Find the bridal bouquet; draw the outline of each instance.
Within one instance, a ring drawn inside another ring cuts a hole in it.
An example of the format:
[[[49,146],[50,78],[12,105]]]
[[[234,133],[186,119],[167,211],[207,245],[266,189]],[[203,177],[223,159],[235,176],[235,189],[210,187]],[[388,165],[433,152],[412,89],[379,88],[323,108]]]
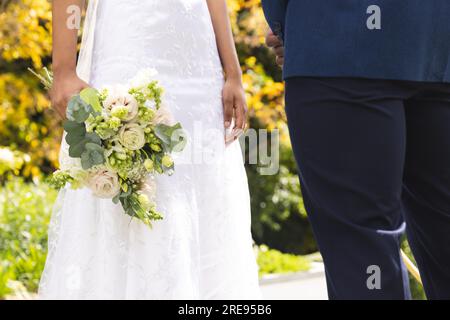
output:
[[[111,199],[115,204],[120,202],[126,214],[139,219],[149,226],[153,221],[162,219],[162,215],[157,211],[154,201],[155,187],[153,183],[155,175],[164,174],[172,174],[174,169],[173,152],[178,152],[183,149],[185,141],[180,123],[175,123],[169,111],[163,102],[163,89],[155,78],[158,73],[154,70],[143,70],[126,86],[116,86],[99,90],[92,88],[85,89],[71,99],[67,107],[67,119],[64,124],[65,140],[69,146],[68,153],[71,159],[52,175],[51,183],[59,189],[69,183],[75,189],[87,187],[99,198]],[[47,88],[51,83],[51,73],[42,81]]]

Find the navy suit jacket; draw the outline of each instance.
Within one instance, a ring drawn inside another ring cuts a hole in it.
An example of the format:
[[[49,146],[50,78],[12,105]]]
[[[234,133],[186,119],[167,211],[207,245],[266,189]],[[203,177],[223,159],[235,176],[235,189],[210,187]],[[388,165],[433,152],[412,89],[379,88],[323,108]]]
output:
[[[272,30],[284,40],[285,54],[284,77],[305,76],[342,77],[354,77],[435,82],[450,82],[450,0],[262,0],[265,15]],[[372,18],[379,17],[380,29],[373,29]],[[368,10],[373,5],[379,6],[380,14],[373,17],[374,11]],[[367,22],[368,18],[371,23],[369,28]]]

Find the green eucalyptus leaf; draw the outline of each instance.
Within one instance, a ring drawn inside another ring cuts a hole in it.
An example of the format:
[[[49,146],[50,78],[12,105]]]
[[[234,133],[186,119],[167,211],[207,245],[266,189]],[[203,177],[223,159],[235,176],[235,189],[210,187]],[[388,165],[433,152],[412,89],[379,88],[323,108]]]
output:
[[[86,103],[92,107],[94,111],[100,113],[102,109],[100,103],[99,94],[97,90],[93,88],[85,88],[87,89],[83,89],[80,93],[80,98]]]
[[[68,140],[73,139],[73,137],[77,137],[82,138],[84,137],[86,133],[86,129],[84,124],[82,123],[77,123],[73,121],[66,121],[64,125],[64,128],[66,132],[66,140],[69,144],[71,144],[71,142],[67,141]]]
[[[105,162],[104,153],[104,149],[100,146],[94,143],[89,142],[85,144],[85,151],[82,153],[81,158],[81,162],[83,169],[87,170],[91,168],[96,165],[100,165],[104,163]]]
[[[87,140],[91,143],[98,144],[96,145],[101,145],[101,139],[96,133],[92,132],[90,133],[86,133],[85,136]]]
[[[81,158],[81,164],[83,169],[86,170],[87,170],[94,166],[93,165],[91,160],[89,156],[89,152],[86,151],[82,153]]]
[[[166,144],[170,144],[170,136],[168,135],[169,129],[170,127],[166,125],[162,124],[160,124],[155,127],[154,132],[157,137]]]
[[[85,139],[84,135],[81,135],[67,134],[65,138],[66,141],[69,146],[73,146],[77,145],[82,142],[86,140]]]
[[[129,188],[126,192],[122,192],[120,196],[122,198],[127,198],[132,192],[131,188]]]
[[[89,142],[87,143],[86,144],[86,150],[94,152],[97,152],[103,154],[105,150],[104,149],[103,147],[95,143]]]
[[[85,147],[88,141],[87,139],[83,138],[83,139],[75,143],[71,144],[69,144],[69,156],[73,158],[80,158],[84,151],[85,151]],[[67,136],[66,139],[67,141]]]
[[[94,112],[93,108],[82,99],[81,99],[80,95],[77,95],[73,97],[69,101],[66,113],[68,119],[75,122],[82,123],[86,121],[90,114],[93,114]]]
[[[77,144],[84,140],[86,137],[86,132],[85,128],[78,128],[74,130],[72,130],[67,132],[65,139],[66,141],[69,145],[70,146]]]
[[[65,122],[64,120],[63,126],[64,130],[69,133],[74,132],[81,130],[85,132],[85,126],[83,123],[79,123],[75,121],[67,120]]]
[[[164,144],[166,148],[170,152],[176,149],[177,153],[183,150],[187,142],[185,136],[181,135],[177,136],[178,140],[175,140],[174,132],[178,130],[182,130],[182,127],[180,123],[170,126],[164,124],[160,124],[155,127],[155,134]]]
[[[101,147],[101,140],[99,136],[95,133],[87,133],[84,123],[79,123],[75,121],[69,120],[64,123],[64,128],[66,132],[66,136],[65,139],[69,146],[69,157],[80,158],[83,153],[86,149],[86,144],[91,143]]]
[[[120,193],[118,194],[115,196],[114,196],[112,200],[114,204],[118,204],[120,200]]]

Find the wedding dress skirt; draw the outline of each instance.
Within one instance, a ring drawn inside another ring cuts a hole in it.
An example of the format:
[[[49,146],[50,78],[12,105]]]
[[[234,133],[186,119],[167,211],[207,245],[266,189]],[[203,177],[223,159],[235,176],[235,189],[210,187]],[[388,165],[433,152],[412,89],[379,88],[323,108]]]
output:
[[[161,85],[165,87],[165,99],[176,120],[181,122],[188,135],[188,144],[176,161],[175,175],[158,177],[156,198],[158,209],[165,215],[164,220],[154,223],[153,229],[125,215],[120,205],[94,197],[88,189],[74,190],[67,188],[60,192],[49,229],[49,252],[39,291],[40,298],[47,299],[256,299],[260,297],[255,259],[250,230],[250,204],[247,180],[240,147],[237,142],[225,147],[221,93],[223,82],[222,70],[206,0],[108,0],[98,2],[89,81],[95,88],[124,83],[145,68],[157,68]],[[63,140],[60,161],[68,161],[67,146]]]

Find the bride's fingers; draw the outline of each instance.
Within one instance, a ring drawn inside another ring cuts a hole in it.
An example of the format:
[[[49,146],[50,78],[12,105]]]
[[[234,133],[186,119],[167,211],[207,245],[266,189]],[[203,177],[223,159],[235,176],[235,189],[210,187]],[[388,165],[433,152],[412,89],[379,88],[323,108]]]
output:
[[[233,104],[234,100],[232,96],[225,95],[223,98],[224,116],[224,126],[225,128],[229,128],[231,124],[233,116]]]
[[[234,137],[234,141],[235,140],[244,132],[244,129],[246,125],[246,115],[247,113],[245,103],[241,103],[241,104],[236,106],[235,111],[235,125],[232,133]]]
[[[242,105],[238,105],[235,109],[235,125],[233,129],[235,129],[232,131],[242,130],[246,121],[246,114],[245,107]]]

